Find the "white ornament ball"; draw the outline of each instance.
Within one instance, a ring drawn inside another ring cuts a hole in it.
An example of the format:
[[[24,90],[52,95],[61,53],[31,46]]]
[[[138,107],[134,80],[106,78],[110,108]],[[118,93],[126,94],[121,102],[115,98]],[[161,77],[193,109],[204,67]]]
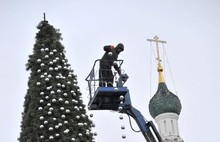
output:
[[[63,132],[66,134],[69,132],[69,129],[67,129]]]
[[[60,110],[64,110],[64,107],[60,107]]]
[[[62,117],[63,119],[67,117],[65,115],[61,115],[61,119]]]
[[[60,135],[58,133],[54,136],[59,137]]]
[[[56,61],[54,58],[53,63],[57,63],[57,59]]]
[[[64,121],[64,124],[67,124],[68,122],[69,121]]]
[[[56,102],[56,99],[52,99],[52,102]]]
[[[45,51],[49,51],[49,48],[45,48]]]
[[[67,108],[66,113],[70,113],[70,110],[68,109]]]
[[[83,123],[78,123],[78,126],[83,126]]]
[[[54,127],[57,129],[60,127],[57,125]]]
[[[48,59],[49,57],[49,55],[45,55],[45,58]]]
[[[95,131],[94,136],[97,136],[97,132],[96,133]]]
[[[75,117],[78,119],[80,119],[80,116],[78,115]]]
[[[75,138],[71,138],[71,141],[75,141]]]
[[[124,100],[124,96],[121,95],[120,98],[120,100]]]
[[[78,111],[80,109],[76,106],[74,106],[74,109]]]
[[[42,103],[45,101],[41,99],[39,102]]]
[[[81,114],[81,115],[84,119],[86,116],[85,114]]]
[[[43,120],[45,118],[42,116],[40,116],[40,120]]]
[[[82,133],[79,133],[79,136],[82,137]]]
[[[49,127],[49,131],[52,131],[54,129],[51,127]]]
[[[40,66],[43,67],[46,65],[43,63],[41,63]]]
[[[47,122],[45,119],[44,124],[48,124],[48,120]]]
[[[43,108],[42,107],[38,107],[38,110],[42,110]]]
[[[123,133],[122,138],[125,139],[126,137],[125,133],[124,135]]]
[[[59,89],[58,88],[57,93],[61,93],[61,90]]]
[[[49,71],[53,71],[53,68],[51,67],[50,66]]]
[[[95,127],[95,123],[91,123],[93,124],[90,126]]]
[[[62,102],[64,100],[61,98],[59,98],[59,101]]]
[[[69,81],[66,83],[70,85],[72,83]]]
[[[56,49],[52,49],[54,50],[52,51],[56,53],[58,51]]]
[[[62,95],[66,97],[67,95],[67,93],[65,93]]]
[[[120,106],[118,108],[119,112],[120,111],[124,108]]]
[[[122,121],[123,117],[121,114],[119,117]]]
[[[40,125],[41,130],[43,127],[44,129],[44,125]]]
[[[41,59],[37,59],[37,62],[40,63],[41,61]]]
[[[118,90],[118,88],[114,88],[114,91],[117,92]]]
[[[111,56],[112,56],[112,52],[108,52],[108,55]]]
[[[57,79],[59,79],[61,77],[57,75],[56,78]]]
[[[42,139],[45,137],[42,135],[39,137]]]
[[[124,130],[125,128],[124,124],[123,126],[122,124],[121,129]]]
[[[55,53],[51,52],[48,54],[52,55]]]
[[[54,137],[52,136],[50,136],[49,139],[54,139]]]
[[[93,114],[90,114],[90,117],[93,117]]]
[[[44,95],[44,92],[40,92],[40,95]]]
[[[65,104],[69,104],[69,101],[65,101]]]
[[[36,71],[39,73],[42,71],[39,69]]]
[[[47,106],[51,106],[51,103],[47,103]]]

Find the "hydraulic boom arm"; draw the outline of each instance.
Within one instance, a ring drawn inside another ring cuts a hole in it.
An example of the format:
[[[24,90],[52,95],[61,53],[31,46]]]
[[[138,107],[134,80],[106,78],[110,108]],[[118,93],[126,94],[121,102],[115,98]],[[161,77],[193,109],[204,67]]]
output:
[[[162,142],[161,138],[152,121],[146,121],[140,112],[136,108],[132,107],[131,108],[127,109],[129,108],[124,109],[125,114],[126,113],[135,119],[136,122],[139,127],[147,142]]]

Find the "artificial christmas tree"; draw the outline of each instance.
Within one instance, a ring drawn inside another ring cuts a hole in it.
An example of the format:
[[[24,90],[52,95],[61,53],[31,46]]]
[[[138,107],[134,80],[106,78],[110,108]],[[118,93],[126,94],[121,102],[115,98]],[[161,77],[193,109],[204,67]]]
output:
[[[39,31],[36,35],[36,42],[34,46],[33,54],[29,56],[28,64],[26,64],[27,70],[31,71],[28,83],[28,88],[24,104],[24,111],[22,115],[22,120],[20,137],[18,140],[21,142],[73,142],[71,141],[80,142],[89,142],[93,141],[92,122],[86,113],[85,106],[81,97],[81,93],[77,84],[77,77],[70,68],[70,65],[64,54],[64,48],[60,41],[62,39],[60,33],[44,19],[37,27]]]

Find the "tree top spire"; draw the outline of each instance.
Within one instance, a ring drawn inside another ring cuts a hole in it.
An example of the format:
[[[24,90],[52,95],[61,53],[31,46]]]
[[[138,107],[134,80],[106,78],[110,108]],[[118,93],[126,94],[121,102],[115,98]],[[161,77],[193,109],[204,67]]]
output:
[[[43,21],[47,23],[49,22],[46,20],[46,15],[47,14],[43,13],[43,18],[44,20]]]

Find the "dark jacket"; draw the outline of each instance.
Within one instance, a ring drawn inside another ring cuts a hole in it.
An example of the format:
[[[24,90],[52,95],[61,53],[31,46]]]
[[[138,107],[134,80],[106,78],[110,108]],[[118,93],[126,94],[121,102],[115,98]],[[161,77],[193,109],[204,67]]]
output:
[[[112,65],[116,70],[117,70],[119,74],[121,74],[120,70],[117,64],[114,64],[114,61],[117,61],[119,53],[124,50],[124,48],[123,44],[118,44],[114,49],[114,47],[110,45],[104,46],[104,48],[103,48],[105,52],[105,53],[101,59],[100,62],[100,69],[109,70],[111,70]],[[121,51],[119,50],[120,48],[121,50]]]

